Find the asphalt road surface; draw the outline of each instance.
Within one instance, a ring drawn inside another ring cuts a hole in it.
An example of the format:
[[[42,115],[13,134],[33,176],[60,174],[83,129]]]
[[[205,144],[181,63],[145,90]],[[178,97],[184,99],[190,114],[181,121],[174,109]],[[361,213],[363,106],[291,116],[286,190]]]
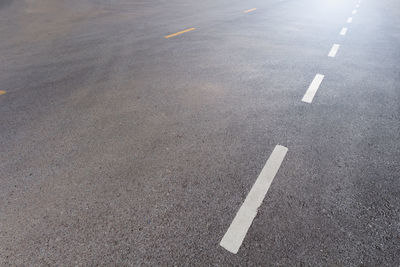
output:
[[[400,2],[396,0],[126,0],[0,0],[0,265],[173,265],[384,266],[400,266]]]

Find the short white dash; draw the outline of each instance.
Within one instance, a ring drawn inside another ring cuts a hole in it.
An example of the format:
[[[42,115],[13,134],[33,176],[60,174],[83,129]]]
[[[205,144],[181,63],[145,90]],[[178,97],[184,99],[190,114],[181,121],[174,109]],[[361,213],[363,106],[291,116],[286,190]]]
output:
[[[303,98],[302,97],[302,101],[308,103],[312,103],[312,101],[321,83],[324,78],[324,75],[320,74],[316,74],[316,75],[313,80],[305,94]]]
[[[357,12],[357,10],[353,10],[352,13],[352,14],[356,14]]]
[[[341,32],[340,30],[340,35],[346,35],[348,29],[345,27],[343,28],[342,28]]]
[[[340,45],[338,44],[334,44],[331,49],[328,55],[330,57],[335,57],[337,52],[339,49]]]
[[[359,8],[361,6],[358,4],[357,3],[356,8]]]
[[[281,164],[288,150],[289,149],[283,146],[277,145],[270,156],[258,177],[255,183],[248,194],[244,202],[240,208],[227,231],[219,244],[230,252],[236,254],[238,251],[242,243],[253,220],[257,214],[259,208],[275,176],[279,169]]]
[[[351,23],[353,19],[352,17],[349,17],[347,21],[347,23]]]

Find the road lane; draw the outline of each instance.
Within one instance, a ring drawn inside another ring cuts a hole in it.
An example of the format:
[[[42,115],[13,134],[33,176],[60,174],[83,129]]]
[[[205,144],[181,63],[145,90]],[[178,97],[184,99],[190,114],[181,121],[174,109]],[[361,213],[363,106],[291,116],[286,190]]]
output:
[[[337,33],[356,3],[347,1],[209,1],[199,3],[176,1],[161,5],[120,0],[117,5],[77,1],[63,6],[64,15],[57,13],[61,1],[49,6],[52,19],[43,27],[47,12],[42,12],[31,2],[17,25],[11,25],[13,12],[19,13],[25,2],[14,2],[3,10],[1,32],[10,37],[0,41],[1,59],[0,78],[8,96],[0,98],[1,190],[1,225],[0,260],[3,265],[29,264],[67,264],[230,265],[295,264],[324,265],[397,265],[396,225],[398,210],[398,91],[396,28],[398,17],[395,1],[365,3],[351,26],[352,30],[343,41],[346,47],[335,61],[327,59],[326,52],[339,37]],[[217,245],[263,167],[270,152],[277,143],[284,143],[291,149],[256,216],[239,253],[234,256]],[[305,105],[300,100],[316,72],[330,74],[312,105]],[[196,25],[196,32],[167,40],[161,37],[190,25]],[[251,6],[257,7],[257,11],[248,17],[241,12]]]

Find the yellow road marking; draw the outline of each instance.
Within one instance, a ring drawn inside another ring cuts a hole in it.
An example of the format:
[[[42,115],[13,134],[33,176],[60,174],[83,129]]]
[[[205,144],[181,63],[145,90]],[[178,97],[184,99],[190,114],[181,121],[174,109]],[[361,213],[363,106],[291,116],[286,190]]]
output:
[[[195,30],[197,28],[190,28],[179,32],[164,36],[166,37],[164,38],[170,38],[184,33]]]
[[[244,13],[248,13],[256,10],[258,8],[251,8],[253,9],[245,10]]]
[[[6,93],[6,91],[0,90],[0,95],[2,95]]]

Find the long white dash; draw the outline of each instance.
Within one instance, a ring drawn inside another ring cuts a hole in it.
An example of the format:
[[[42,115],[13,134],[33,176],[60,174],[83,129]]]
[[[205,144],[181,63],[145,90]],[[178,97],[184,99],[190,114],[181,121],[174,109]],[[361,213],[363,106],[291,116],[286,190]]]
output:
[[[283,161],[288,150],[286,147],[277,145],[270,156],[258,177],[255,183],[248,194],[244,202],[240,208],[230,226],[220,242],[220,246],[221,246],[230,252],[236,254],[238,251],[242,243],[253,220],[257,214],[259,208],[271,184]]]
[[[330,57],[335,57],[337,52],[338,52],[340,45],[338,44],[334,44],[331,49],[328,55]]]
[[[316,74],[308,89],[302,99],[302,101],[308,103],[312,103],[312,101],[321,83],[324,78],[324,75],[320,74]]]
[[[357,12],[357,10],[353,10],[352,13],[352,14],[356,14]]]
[[[347,21],[347,23],[351,23],[353,19],[352,17],[349,17]]]
[[[340,32],[340,35],[346,35],[348,29],[345,27],[344,26]]]

